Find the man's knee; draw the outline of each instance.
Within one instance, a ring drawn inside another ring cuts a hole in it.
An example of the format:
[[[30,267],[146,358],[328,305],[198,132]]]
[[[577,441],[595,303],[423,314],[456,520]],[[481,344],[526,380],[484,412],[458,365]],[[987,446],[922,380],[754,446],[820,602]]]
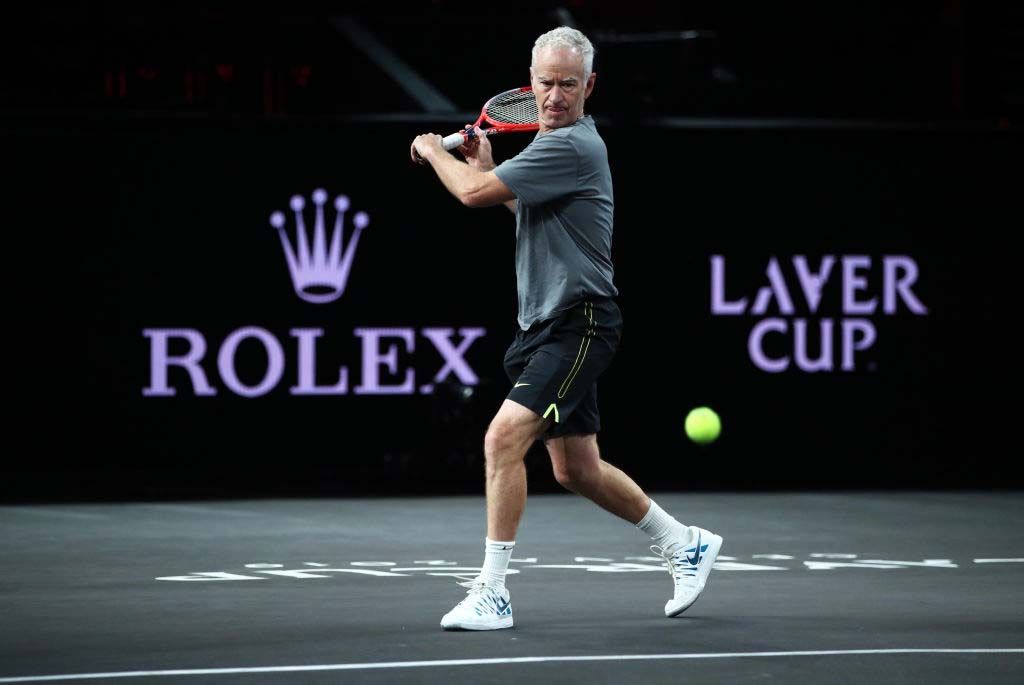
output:
[[[568,438],[548,441],[547,445],[551,458],[554,476],[557,482],[570,491],[577,492],[596,481],[600,473],[600,456],[593,441]]]
[[[558,483],[572,492],[578,492],[595,482],[600,472],[600,462],[562,462],[554,466],[554,475]]]
[[[485,435],[484,442],[485,454],[489,460],[494,456],[506,453],[511,450],[515,443],[516,432],[513,426],[509,422],[496,419],[489,426]]]
[[[488,461],[496,459],[523,458],[530,445],[539,435],[544,425],[544,420],[529,409],[506,399],[501,408],[487,429],[484,440],[485,455]]]
[[[484,446],[485,456],[488,461],[522,459],[535,437],[531,427],[496,418],[488,428],[484,440]]]

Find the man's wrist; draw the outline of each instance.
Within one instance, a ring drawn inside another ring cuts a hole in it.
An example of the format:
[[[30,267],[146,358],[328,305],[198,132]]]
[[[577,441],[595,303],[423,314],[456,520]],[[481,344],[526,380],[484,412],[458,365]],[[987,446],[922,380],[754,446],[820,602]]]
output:
[[[435,149],[431,147],[426,147],[421,154],[421,156],[426,162],[431,163],[433,162]]]

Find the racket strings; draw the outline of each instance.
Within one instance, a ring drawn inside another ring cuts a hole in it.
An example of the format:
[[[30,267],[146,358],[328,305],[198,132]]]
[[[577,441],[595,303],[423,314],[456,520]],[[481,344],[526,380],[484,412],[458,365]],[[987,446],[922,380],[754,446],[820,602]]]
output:
[[[534,124],[538,122],[538,111],[534,93],[516,91],[511,93],[506,93],[496,97],[488,104],[486,112],[488,117],[495,122],[507,124]]]

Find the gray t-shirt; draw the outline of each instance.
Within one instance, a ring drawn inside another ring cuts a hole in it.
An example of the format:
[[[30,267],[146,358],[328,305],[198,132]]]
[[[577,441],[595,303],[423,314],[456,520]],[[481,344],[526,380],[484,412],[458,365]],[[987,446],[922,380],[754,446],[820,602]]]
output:
[[[516,266],[519,307],[518,321],[521,328],[526,331],[532,323],[547,319],[590,297],[614,297],[619,293],[614,285],[611,246],[613,227],[613,189],[606,148],[591,117],[587,116],[571,125],[540,134],[519,154],[498,166],[494,172],[517,198]]]

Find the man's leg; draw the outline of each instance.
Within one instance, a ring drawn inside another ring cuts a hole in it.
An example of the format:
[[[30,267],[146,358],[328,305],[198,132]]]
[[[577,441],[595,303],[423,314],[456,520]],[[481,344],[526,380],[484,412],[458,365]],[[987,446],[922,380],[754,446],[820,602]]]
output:
[[[506,399],[490,425],[485,436],[487,523],[487,536],[492,540],[514,540],[517,528],[525,506],[527,486],[524,458],[530,446],[540,435],[546,423],[545,419],[519,404]]]
[[[632,479],[619,469],[601,460],[595,434],[547,439],[545,443],[551,457],[555,478],[566,488],[590,499],[603,508],[635,525],[658,543],[652,549],[665,559],[674,583],[674,596],[665,605],[666,616],[675,616],[691,606],[701,594],[722,544],[722,537],[695,526],[685,526],[664,511],[640,489]]]
[[[530,446],[542,433],[548,422],[534,412],[511,400],[505,400],[489,427],[485,437],[487,521],[484,563],[478,578],[465,584],[470,590],[468,597],[442,618],[441,627],[450,630],[489,630],[513,627],[509,594],[504,582],[519,522],[525,507],[527,484],[524,458]]]
[[[565,488],[590,499],[606,510],[635,525],[641,521],[650,509],[651,501],[639,486],[624,472],[601,459],[596,434],[548,438],[545,443],[551,458],[555,478]]]

